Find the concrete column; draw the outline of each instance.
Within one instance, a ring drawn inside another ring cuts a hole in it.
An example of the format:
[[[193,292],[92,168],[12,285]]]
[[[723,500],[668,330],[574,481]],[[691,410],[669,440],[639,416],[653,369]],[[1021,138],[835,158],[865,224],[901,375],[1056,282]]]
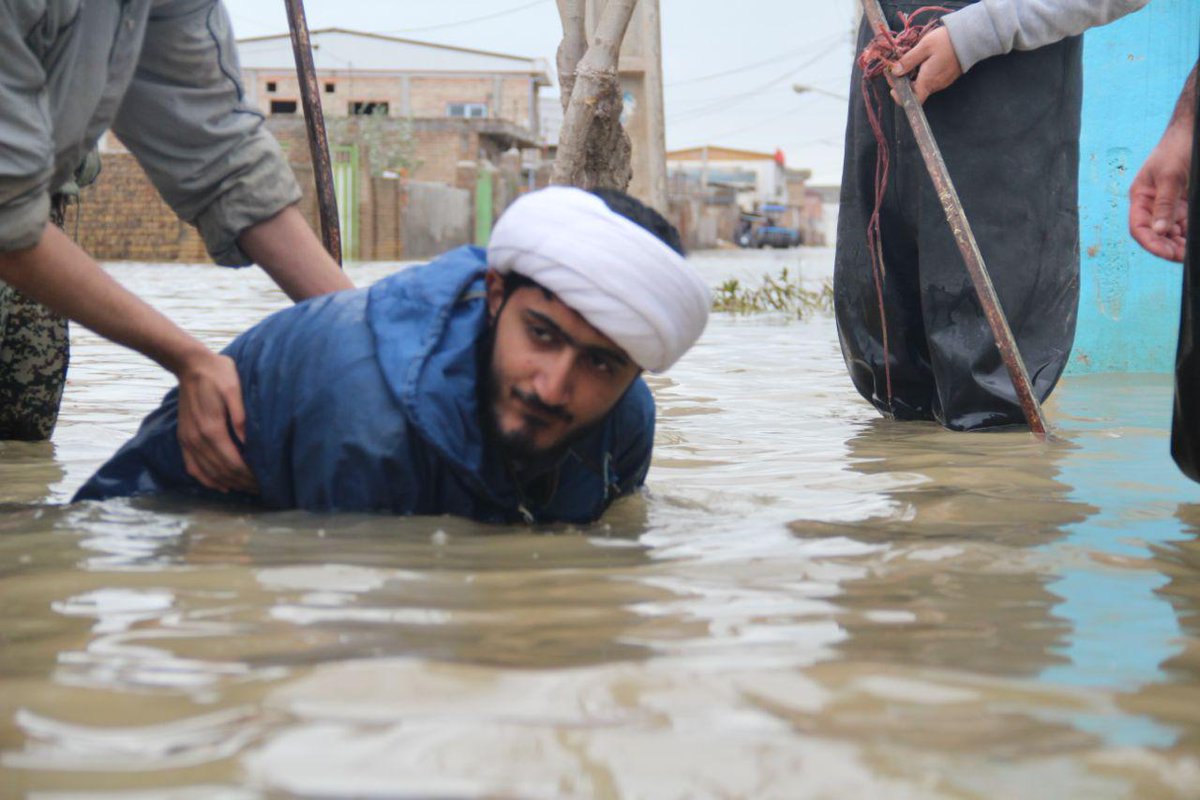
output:
[[[643,80],[643,107],[645,123],[644,138],[645,153],[644,176],[646,196],[651,206],[664,214],[668,211],[664,105],[663,96],[660,0],[639,0],[640,12],[643,21],[645,50],[643,57],[645,69]]]
[[[409,74],[400,76],[400,100],[399,117],[406,118],[412,116],[411,101],[411,82]]]

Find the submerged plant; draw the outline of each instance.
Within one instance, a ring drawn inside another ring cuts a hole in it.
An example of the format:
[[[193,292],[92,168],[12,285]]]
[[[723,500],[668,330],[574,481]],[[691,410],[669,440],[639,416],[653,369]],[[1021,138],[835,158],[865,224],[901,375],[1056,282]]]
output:
[[[819,290],[806,289],[801,285],[799,276],[791,274],[787,267],[783,267],[777,277],[764,273],[761,285],[757,287],[743,286],[738,279],[729,279],[715,290],[713,300],[713,310],[741,314],[782,311],[792,313],[801,318],[809,313],[832,311],[833,293],[831,282],[825,281]]]

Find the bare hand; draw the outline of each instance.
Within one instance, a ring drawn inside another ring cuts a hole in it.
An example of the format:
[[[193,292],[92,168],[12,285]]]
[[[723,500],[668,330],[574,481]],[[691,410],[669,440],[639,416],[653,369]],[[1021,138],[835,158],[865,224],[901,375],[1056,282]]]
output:
[[[949,86],[963,74],[961,66],[946,28],[939,26],[922,37],[919,42],[892,67],[892,74],[899,76],[908,75],[916,70],[917,74],[912,84],[915,93],[919,102],[923,104],[930,95]],[[893,98],[898,100],[893,91]]]
[[[245,440],[245,414],[238,375],[233,360],[204,350],[179,371],[178,436],[187,473],[208,488],[223,492],[233,490],[253,494],[258,492],[256,480],[229,434],[229,423],[241,442]]]
[[[1129,226],[1132,237],[1145,249],[1154,255],[1171,261],[1182,262],[1185,256],[1187,233],[1187,190],[1191,156],[1190,132],[1181,126],[1171,126],[1167,131],[1134,178],[1130,190]]]

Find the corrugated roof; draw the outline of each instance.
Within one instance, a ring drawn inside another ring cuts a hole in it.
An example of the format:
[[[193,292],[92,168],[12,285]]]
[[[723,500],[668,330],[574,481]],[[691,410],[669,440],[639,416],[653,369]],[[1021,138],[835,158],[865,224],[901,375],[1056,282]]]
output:
[[[435,72],[464,73],[510,73],[534,76],[540,83],[550,85],[548,66],[543,59],[430,43],[373,33],[336,28],[323,28],[310,31],[315,68],[320,72],[368,71],[394,73]],[[244,69],[293,71],[295,67],[290,35],[284,34],[238,39],[239,60]]]

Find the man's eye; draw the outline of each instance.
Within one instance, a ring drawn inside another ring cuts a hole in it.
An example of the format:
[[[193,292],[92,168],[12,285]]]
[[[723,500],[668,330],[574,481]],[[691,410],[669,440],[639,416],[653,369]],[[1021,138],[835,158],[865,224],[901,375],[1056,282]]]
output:
[[[603,373],[609,374],[615,371],[612,361],[606,357],[598,355],[591,355],[588,360],[591,367],[596,370]]]
[[[527,327],[531,337],[540,342],[547,343],[552,342],[554,338],[552,331],[548,328],[544,326],[535,325],[531,325]]]

